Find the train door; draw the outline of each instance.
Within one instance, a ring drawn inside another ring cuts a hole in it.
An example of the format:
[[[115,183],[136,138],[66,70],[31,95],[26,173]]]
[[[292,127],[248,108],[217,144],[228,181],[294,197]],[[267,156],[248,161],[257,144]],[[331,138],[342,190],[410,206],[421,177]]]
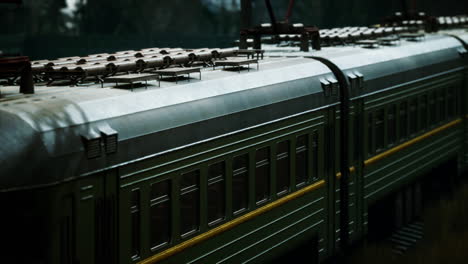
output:
[[[96,242],[95,263],[117,263],[117,241],[118,237],[117,228],[117,203],[116,205],[117,197],[117,170],[111,170],[104,173],[106,174],[98,181],[102,184],[101,189],[101,195],[95,202],[95,217],[96,229],[95,238]]]
[[[368,210],[364,210],[363,185],[363,173],[362,175],[364,161],[363,148],[364,144],[363,131],[365,122],[364,111],[363,113],[364,106],[363,99],[361,98],[351,100],[350,119],[349,132],[350,130],[349,141],[349,159],[351,167],[349,177],[350,175],[350,195],[349,199],[350,207],[349,206],[350,214],[350,230],[353,231],[350,236],[351,241],[359,239],[364,235],[364,217],[367,211]]]
[[[54,263],[67,264],[80,264],[115,263],[115,247],[116,241],[115,194],[116,170],[111,170],[87,177],[83,179],[61,187],[59,191],[61,198],[56,209],[58,220],[58,235],[56,248],[57,252],[53,257]]]
[[[73,195],[65,195],[62,199],[60,203],[60,207],[62,208],[61,213],[59,217],[59,238],[58,253],[59,263],[67,264],[71,264],[76,263],[75,243],[76,237],[76,231],[74,228],[74,224],[76,220],[74,212],[74,199]]]
[[[464,82],[462,82],[460,91],[455,90],[455,96],[457,96],[456,101],[457,99],[456,105],[461,106],[461,109],[456,109],[456,111],[460,111],[461,112],[464,126],[464,150],[462,162],[463,169],[466,169],[468,166],[468,104],[465,102],[468,102],[468,70],[467,68],[464,72]]]
[[[349,242],[359,239],[363,236],[364,208],[362,193],[362,184],[363,180],[362,176],[363,152],[363,127],[364,123],[363,108],[363,99],[355,99],[350,102],[348,133],[344,136],[348,136],[348,160],[349,164],[348,185],[348,198],[347,205]],[[340,150],[341,138],[340,121],[341,115],[339,110],[339,106],[329,108],[328,112],[327,141],[327,168],[329,194],[330,199],[328,204],[330,224],[329,225],[329,234],[330,242],[329,247],[331,252],[335,252],[340,249],[340,237],[341,225],[340,216],[342,208],[341,207],[340,189],[341,179],[341,155]]]
[[[335,177],[337,162],[340,161],[336,159],[337,149],[338,127],[337,129],[338,124],[336,116],[338,107],[330,107],[326,109],[327,121],[325,131],[325,145],[324,149],[325,159],[324,157],[325,165],[325,171],[327,182],[327,195],[328,199],[327,202],[328,222],[327,226],[328,238],[328,242],[329,256],[334,255],[337,250],[336,245],[336,240],[337,238],[336,231],[339,225],[339,218],[336,213],[336,194],[335,196],[337,182]]]

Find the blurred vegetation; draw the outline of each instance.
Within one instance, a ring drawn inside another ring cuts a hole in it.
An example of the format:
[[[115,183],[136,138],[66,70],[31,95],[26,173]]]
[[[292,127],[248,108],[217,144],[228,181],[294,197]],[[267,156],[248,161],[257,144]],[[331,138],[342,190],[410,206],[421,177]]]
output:
[[[0,4],[0,50],[9,53],[21,53],[36,58],[42,58],[75,55],[104,51],[108,52],[124,49],[166,45],[171,46],[197,47],[210,46],[232,46],[234,41],[238,36],[240,21],[240,0],[76,0],[23,0],[23,4]],[[362,0],[296,0],[291,22],[299,22],[309,25],[316,25],[322,28],[338,26],[377,24],[383,17],[401,9],[401,0],[384,1]],[[441,15],[467,13],[467,5],[465,1],[448,0],[444,1],[418,0],[416,6],[430,14]],[[253,0],[253,23],[270,22],[263,0]],[[286,12],[289,0],[271,0],[278,20],[282,20]]]

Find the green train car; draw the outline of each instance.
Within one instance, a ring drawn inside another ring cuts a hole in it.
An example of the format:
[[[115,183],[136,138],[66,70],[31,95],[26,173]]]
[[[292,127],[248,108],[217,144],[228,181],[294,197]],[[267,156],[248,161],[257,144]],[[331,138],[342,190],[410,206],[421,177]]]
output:
[[[262,263],[270,261],[304,243],[309,244],[311,261],[322,262],[340,250],[342,240],[349,244],[366,236],[369,224],[369,207],[403,188],[417,197],[419,178],[433,168],[450,159],[458,159],[460,169],[468,163],[466,107],[468,83],[466,47],[468,32],[461,30],[426,35],[419,41],[401,40],[399,44],[370,49],[357,46],[330,47],[308,53],[295,52],[288,48],[272,50],[259,63],[259,69],[242,72],[208,68],[202,70],[202,80],[180,81],[162,79],[159,87],[131,91],[112,87],[82,86],[76,87],[36,86],[36,94],[6,96],[0,99],[0,200],[3,210],[1,221],[2,258],[5,263],[91,264],[96,263]]]

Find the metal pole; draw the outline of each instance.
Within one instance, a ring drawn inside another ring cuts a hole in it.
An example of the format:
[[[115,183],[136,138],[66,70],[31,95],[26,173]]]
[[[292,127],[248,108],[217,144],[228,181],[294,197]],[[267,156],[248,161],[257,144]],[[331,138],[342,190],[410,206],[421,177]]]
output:
[[[243,29],[250,28],[252,24],[252,0],[241,0],[241,29]]]
[[[31,65],[29,61],[23,69],[22,69],[21,73],[20,88],[20,92],[26,94],[34,94],[34,85],[32,75]]]
[[[272,28],[275,34],[277,33],[276,24],[276,18],[275,18],[273,10],[271,5],[270,0],[265,0],[265,2],[270,18],[272,26]]]
[[[409,15],[408,5],[407,4],[407,0],[401,0],[402,8],[402,12],[404,19],[408,19]]]
[[[288,8],[285,18],[285,22],[288,23],[289,21],[289,19],[292,13],[292,9],[294,5],[294,0],[290,0],[288,7]]]

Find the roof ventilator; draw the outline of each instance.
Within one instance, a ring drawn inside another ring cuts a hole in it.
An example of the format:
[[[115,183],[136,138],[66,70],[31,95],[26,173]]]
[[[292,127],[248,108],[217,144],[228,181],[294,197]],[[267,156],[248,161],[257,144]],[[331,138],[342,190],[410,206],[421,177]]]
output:
[[[96,158],[100,156],[101,156],[101,138],[100,134],[95,132],[96,131],[91,130],[88,134],[84,135],[82,135],[82,139],[85,149],[86,155],[88,159]]]
[[[116,153],[118,148],[118,132],[108,126],[105,127],[101,128],[100,129],[101,135],[102,137],[105,150],[105,153],[108,154]]]
[[[350,84],[350,88],[353,89],[358,89],[356,88],[362,89],[363,87],[363,75],[360,73],[356,71],[355,71],[347,74],[348,79]]]
[[[357,77],[357,82],[356,84],[359,89],[363,89],[364,87],[364,78],[363,74],[359,73],[361,72],[355,71],[354,70],[354,75],[358,76]]]
[[[406,39],[410,41],[421,41],[425,39],[425,35],[422,33],[406,33],[408,34],[404,34],[400,35],[400,37]]]
[[[331,95],[338,95],[338,89],[339,85],[337,80],[333,77],[328,77],[327,80],[330,84],[331,88]]]
[[[351,72],[352,73],[348,73],[347,76],[350,84],[350,88],[353,89],[357,88],[358,77],[355,74]]]
[[[324,92],[324,94],[326,97],[331,96],[331,83],[326,79],[320,79],[320,81],[322,88]]]
[[[354,42],[356,43],[354,44],[359,45],[364,48],[371,48],[369,49],[378,48],[379,46],[379,41],[375,40],[372,40],[368,39],[369,40],[359,40]]]
[[[458,51],[459,55],[463,58],[466,58],[468,53],[467,54],[467,50],[463,47],[459,48]]]

